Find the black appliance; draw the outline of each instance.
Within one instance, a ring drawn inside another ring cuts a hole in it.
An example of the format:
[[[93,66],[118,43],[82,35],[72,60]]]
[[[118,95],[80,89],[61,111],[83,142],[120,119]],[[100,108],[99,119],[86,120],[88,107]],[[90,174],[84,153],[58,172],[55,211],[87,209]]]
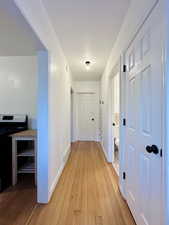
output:
[[[16,114],[12,115],[0,114],[0,192],[1,192],[8,187],[12,185],[12,139],[10,136],[11,134],[26,130],[28,129],[28,118],[26,115],[22,115]]]

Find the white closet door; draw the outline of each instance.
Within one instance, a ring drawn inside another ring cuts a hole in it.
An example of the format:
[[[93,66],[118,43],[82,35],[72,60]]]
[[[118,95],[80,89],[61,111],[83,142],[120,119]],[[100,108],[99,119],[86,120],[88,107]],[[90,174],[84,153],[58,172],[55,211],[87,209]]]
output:
[[[139,225],[162,225],[161,219],[162,199],[162,159],[160,155],[160,150],[162,146],[162,85],[163,81],[162,58],[163,50],[162,27],[162,23],[155,10],[142,28],[126,53],[127,73],[127,89],[126,93],[127,101],[127,115],[126,146],[127,156],[126,161],[127,165],[126,178],[126,183],[127,201],[132,212],[138,224]]]

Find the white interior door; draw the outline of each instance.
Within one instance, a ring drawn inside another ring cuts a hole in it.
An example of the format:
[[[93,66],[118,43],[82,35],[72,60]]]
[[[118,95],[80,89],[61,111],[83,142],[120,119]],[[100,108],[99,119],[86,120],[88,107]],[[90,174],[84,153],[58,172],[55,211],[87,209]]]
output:
[[[99,103],[97,94],[93,93],[82,93],[78,94],[78,118],[78,140],[87,141],[98,141],[99,125]]]
[[[163,37],[162,22],[158,16],[157,8],[144,25],[131,45],[126,53],[127,76],[126,95],[127,99],[126,114],[127,127],[126,128],[126,162],[127,166],[126,171],[126,189],[127,201],[138,225],[162,225],[161,221],[162,217],[162,159],[160,155],[160,150],[162,146],[162,86],[163,78],[162,59]]]

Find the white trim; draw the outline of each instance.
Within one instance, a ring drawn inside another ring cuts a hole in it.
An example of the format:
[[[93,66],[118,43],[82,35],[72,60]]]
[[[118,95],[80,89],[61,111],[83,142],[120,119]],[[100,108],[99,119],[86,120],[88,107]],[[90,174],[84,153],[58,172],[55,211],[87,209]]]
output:
[[[113,163],[113,153],[114,151],[113,142],[112,121],[113,123],[112,118],[112,77],[109,78],[110,83],[109,81],[108,94],[108,132],[109,130],[108,135],[108,160],[109,158],[108,162]]]
[[[69,158],[69,156],[71,151],[71,147],[69,144],[69,146],[66,150],[63,158],[63,162],[60,168],[59,169],[57,174],[50,188],[48,198],[48,202],[49,202],[54,191],[61,175],[66,164]]]
[[[117,73],[119,73],[120,81],[120,87],[121,85],[121,57],[118,61],[118,62],[112,70],[111,76],[109,78],[109,86],[108,95],[109,101],[108,99],[109,109],[109,114],[108,112],[109,119],[108,117],[109,125],[108,127],[109,131],[109,135],[108,139],[109,147],[108,152],[109,158],[109,162],[111,162],[114,168],[113,159],[114,159],[113,152],[114,152],[113,133],[112,122],[113,124],[112,117],[113,110],[112,95],[113,97],[112,91],[113,89],[112,84],[112,80],[114,76],[116,76]],[[121,104],[120,106],[119,113],[121,119]],[[120,105],[121,103],[121,87],[120,89]],[[119,158],[119,167],[121,163],[120,159]],[[121,128],[121,126],[120,125],[119,128],[119,132]],[[121,135],[119,138],[121,139]],[[119,173],[118,177],[120,175]],[[121,122],[120,123],[121,125]]]
[[[71,143],[75,142],[75,136],[74,131],[75,123],[74,110],[75,110],[74,106],[75,98],[74,90],[71,86],[70,104],[70,110],[71,116],[70,125],[71,139]]]
[[[123,178],[123,171],[124,173],[126,169],[125,166],[125,150],[126,144],[125,146],[126,140],[126,127],[121,123],[123,123],[123,119],[125,119],[126,115],[126,100],[125,96],[126,84],[126,72],[123,72],[123,67],[125,64],[125,58],[123,54],[120,59],[120,70],[121,68],[120,75],[120,132],[120,136],[119,141],[120,139],[119,146],[119,184],[120,190],[123,197],[125,198],[126,193],[125,188],[125,181]]]
[[[114,80],[113,80],[115,76],[119,76],[119,116],[120,114],[120,98],[121,94],[120,83],[121,74],[119,73],[121,72],[120,69],[121,60],[119,59],[117,64],[115,66],[112,71],[112,75],[109,78],[110,83],[109,86],[109,111],[110,109],[109,115],[110,133],[109,137],[110,147],[109,152],[109,156],[111,159],[111,161],[114,168],[114,159],[115,161],[114,154],[115,151],[114,146],[114,130],[112,124],[114,121],[113,122],[112,117],[114,110],[114,106],[115,104],[113,99],[114,97],[114,93],[113,89],[114,84]],[[119,127],[119,132],[120,130],[120,125]],[[119,177],[119,173],[117,173],[118,175]],[[114,169],[117,170],[117,168]],[[119,162],[120,164],[120,159]],[[119,133],[120,135],[120,132]],[[119,137],[120,139],[120,136]]]
[[[110,161],[107,153],[102,142],[100,142],[101,144],[102,149],[104,154],[107,161],[107,162],[111,163],[111,161]]]
[[[163,132],[164,137],[163,144],[163,183],[164,190],[162,194],[163,194],[163,209],[165,217],[164,216],[164,221],[162,221],[165,225],[169,225],[169,169],[168,165],[169,159],[169,96],[169,61],[169,32],[168,25],[169,27],[168,15],[169,5],[168,0],[164,1],[164,15],[165,20],[164,31],[164,56],[163,60],[164,70],[163,75],[164,73],[164,81],[163,86],[164,84],[164,88],[163,111]]]
[[[125,180],[121,177],[123,177],[123,173],[125,170],[125,137],[126,139],[125,132],[125,128],[122,124],[123,118],[125,118],[125,88],[124,90],[125,84],[125,73],[123,72],[124,58],[125,57],[121,56],[118,61],[119,61],[112,70],[112,73],[109,79],[111,81],[114,75],[119,72],[120,80],[120,108],[119,112],[120,116],[119,137],[120,142],[119,143],[119,175],[118,173],[119,179],[119,185],[120,191],[124,199],[125,197]],[[109,157],[106,158],[108,159],[107,161],[112,163],[112,164],[114,168],[113,161],[113,137],[112,126],[110,127],[109,125],[109,134],[110,132],[109,139],[109,146],[108,153]],[[109,100],[109,111],[110,109],[109,116],[109,123],[111,126],[112,122],[112,82],[110,82],[109,87],[109,94],[108,92]],[[105,148],[102,145],[103,149]],[[106,152],[105,149],[104,152]]]

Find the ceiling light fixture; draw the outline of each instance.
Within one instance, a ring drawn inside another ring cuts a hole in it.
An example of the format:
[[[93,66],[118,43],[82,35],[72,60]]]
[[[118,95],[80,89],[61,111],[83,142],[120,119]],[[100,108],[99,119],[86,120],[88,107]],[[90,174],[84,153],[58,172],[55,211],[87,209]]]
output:
[[[91,65],[91,62],[89,61],[85,61],[86,69],[89,70]]]

